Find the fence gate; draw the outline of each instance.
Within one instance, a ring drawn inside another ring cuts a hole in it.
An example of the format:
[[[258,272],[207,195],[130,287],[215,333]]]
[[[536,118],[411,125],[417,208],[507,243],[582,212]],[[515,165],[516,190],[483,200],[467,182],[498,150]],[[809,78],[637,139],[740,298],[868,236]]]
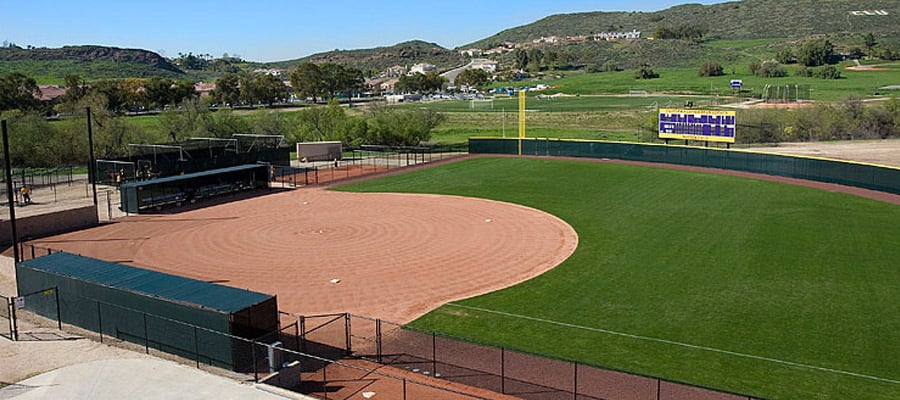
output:
[[[0,336],[4,337],[10,340],[15,340],[15,331],[16,333],[14,304],[13,299],[4,296],[0,296]]]

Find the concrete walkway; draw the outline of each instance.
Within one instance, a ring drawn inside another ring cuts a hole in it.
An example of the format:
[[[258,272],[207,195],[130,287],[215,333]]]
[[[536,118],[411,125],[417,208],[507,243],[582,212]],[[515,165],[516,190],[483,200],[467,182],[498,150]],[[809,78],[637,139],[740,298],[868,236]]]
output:
[[[117,400],[121,399],[142,400],[195,399],[238,400],[268,400],[303,397],[288,397],[268,392],[252,384],[243,384],[193,368],[172,362],[147,358],[101,360],[68,366],[36,376],[0,389],[0,399],[32,400],[49,399]]]

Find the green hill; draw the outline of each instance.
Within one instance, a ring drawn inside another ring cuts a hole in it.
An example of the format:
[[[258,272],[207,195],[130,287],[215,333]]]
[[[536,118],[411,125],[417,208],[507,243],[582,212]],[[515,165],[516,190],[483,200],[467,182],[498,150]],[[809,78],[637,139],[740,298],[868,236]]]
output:
[[[0,48],[0,71],[18,72],[47,81],[61,80],[66,74],[75,74],[91,79],[142,77],[157,76],[175,78],[184,77],[184,72],[157,53],[140,49],[126,49],[103,46],[88,45],[84,46],[65,46],[61,48],[22,48],[14,46]]]
[[[869,32],[882,37],[889,37],[900,33],[900,6],[896,1],[874,0],[746,0],[712,5],[686,4],[655,12],[595,12],[552,15],[530,24],[504,30],[491,37],[459,47],[464,48],[489,48],[504,42],[528,42],[541,37],[587,35],[601,32],[638,30],[643,32],[645,37],[661,26],[666,27],[687,24],[699,25],[708,29],[707,38],[712,39],[741,40],[775,38],[802,38],[819,34],[864,34]],[[882,10],[888,11],[888,15],[852,15],[851,11]]]
[[[369,69],[382,70],[395,65],[408,66],[418,63],[429,63],[444,68],[465,64],[464,59],[457,52],[444,48],[439,45],[418,40],[414,40],[386,47],[379,47],[370,49],[348,50],[338,50],[316,54],[298,59],[272,63],[267,64],[271,67],[289,69],[305,62],[324,63],[329,62],[357,68],[364,70]]]

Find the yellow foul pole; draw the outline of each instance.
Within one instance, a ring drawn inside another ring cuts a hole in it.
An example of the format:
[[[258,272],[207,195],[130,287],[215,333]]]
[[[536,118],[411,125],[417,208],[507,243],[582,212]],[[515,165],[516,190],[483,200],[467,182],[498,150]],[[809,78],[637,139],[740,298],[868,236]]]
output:
[[[525,94],[526,94],[524,90],[519,90],[519,119],[518,123],[519,127],[518,152],[518,155],[522,155],[522,142],[525,137]]]

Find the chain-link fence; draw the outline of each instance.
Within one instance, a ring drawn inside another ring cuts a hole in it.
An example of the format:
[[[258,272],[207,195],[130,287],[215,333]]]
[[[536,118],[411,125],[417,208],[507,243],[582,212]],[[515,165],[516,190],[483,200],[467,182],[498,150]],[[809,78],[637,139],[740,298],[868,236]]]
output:
[[[476,342],[443,334],[356,315],[349,315],[347,325],[351,340],[348,346],[354,357],[371,361],[398,369],[527,399],[644,399],[653,400],[696,399],[720,399],[725,400],[756,399],[752,396],[739,394],[610,369]],[[329,340],[339,341],[338,334]]]
[[[346,179],[403,168],[440,161],[466,154],[468,149],[464,146],[361,146],[360,148],[347,151],[344,158],[330,161],[303,162],[291,167],[285,166],[273,166],[272,175],[273,182],[289,187],[323,184]]]

